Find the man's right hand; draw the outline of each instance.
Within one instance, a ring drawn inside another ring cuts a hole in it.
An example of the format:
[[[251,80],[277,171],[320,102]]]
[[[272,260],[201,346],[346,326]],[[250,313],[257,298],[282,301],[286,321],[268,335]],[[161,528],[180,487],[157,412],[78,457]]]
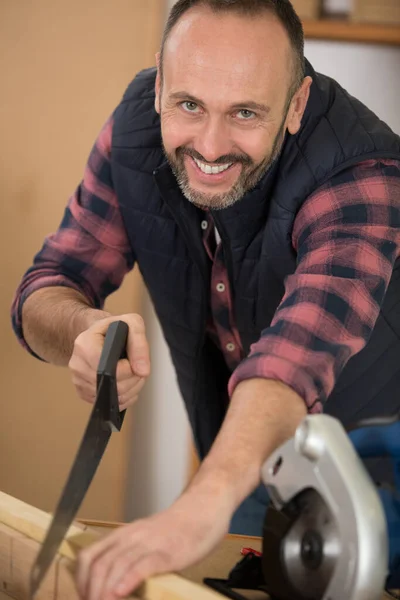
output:
[[[117,387],[120,410],[124,410],[135,402],[144,385],[146,379],[150,373],[150,365],[149,346],[146,338],[145,327],[142,317],[137,314],[127,314],[127,315],[108,317],[97,321],[77,337],[74,343],[73,351],[68,365],[72,375],[72,380],[80,397],[86,402],[94,403],[96,395],[96,388],[97,370],[104,343],[105,336],[111,322],[122,320],[127,323],[129,327],[127,343],[127,359],[120,359],[117,368]]]

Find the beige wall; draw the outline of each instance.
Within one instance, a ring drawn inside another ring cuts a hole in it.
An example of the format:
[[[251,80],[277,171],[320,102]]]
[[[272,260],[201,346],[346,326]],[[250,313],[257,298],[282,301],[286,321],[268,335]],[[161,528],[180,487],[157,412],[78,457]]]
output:
[[[164,0],[115,0],[108,2],[71,0],[64,2],[49,0],[1,0],[0,6],[0,137],[2,148],[0,156],[0,270],[1,275],[0,298],[0,490],[46,510],[54,508],[72,462],[91,409],[77,398],[67,371],[41,363],[22,350],[11,331],[9,310],[15,288],[46,234],[57,228],[67,200],[80,180],[88,153],[100,128],[119,100],[127,84],[139,69],[153,64],[162,25]],[[127,469],[127,447],[132,424],[128,418],[122,434],[114,434],[104,460],[79,514],[90,518],[122,519],[124,509]],[[121,289],[110,300],[109,306],[115,313],[138,310],[140,306],[140,280],[133,274],[127,277]]]

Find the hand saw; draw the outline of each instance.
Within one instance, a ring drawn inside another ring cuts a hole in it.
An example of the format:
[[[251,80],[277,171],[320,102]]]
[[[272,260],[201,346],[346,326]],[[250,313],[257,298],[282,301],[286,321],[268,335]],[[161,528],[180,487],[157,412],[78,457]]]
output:
[[[82,440],[68,478],[44,541],[31,571],[30,588],[30,597],[34,597],[54,558],[82,502],[99,465],[113,431],[120,431],[125,415],[125,411],[120,412],[119,408],[116,381],[116,372],[118,361],[126,356],[126,345],[129,327],[124,321],[116,321],[111,323],[107,331],[97,373],[97,392],[95,402]]]

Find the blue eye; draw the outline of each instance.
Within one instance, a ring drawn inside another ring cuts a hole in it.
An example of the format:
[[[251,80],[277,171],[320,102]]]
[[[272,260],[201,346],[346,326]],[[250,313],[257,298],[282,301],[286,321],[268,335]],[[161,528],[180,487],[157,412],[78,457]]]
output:
[[[243,120],[249,120],[255,117],[255,113],[254,112],[247,109],[242,109],[237,113],[242,116],[238,118],[240,118]]]

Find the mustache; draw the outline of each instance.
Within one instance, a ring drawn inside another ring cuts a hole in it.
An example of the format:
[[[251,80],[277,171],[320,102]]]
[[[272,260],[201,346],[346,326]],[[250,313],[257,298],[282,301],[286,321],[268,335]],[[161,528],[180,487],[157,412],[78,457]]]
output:
[[[184,155],[186,155],[196,159],[206,164],[221,165],[229,163],[241,163],[245,166],[249,166],[253,164],[252,159],[248,155],[230,154],[223,155],[211,163],[204,158],[201,154],[191,148],[179,147],[176,151],[177,157],[181,157]]]

